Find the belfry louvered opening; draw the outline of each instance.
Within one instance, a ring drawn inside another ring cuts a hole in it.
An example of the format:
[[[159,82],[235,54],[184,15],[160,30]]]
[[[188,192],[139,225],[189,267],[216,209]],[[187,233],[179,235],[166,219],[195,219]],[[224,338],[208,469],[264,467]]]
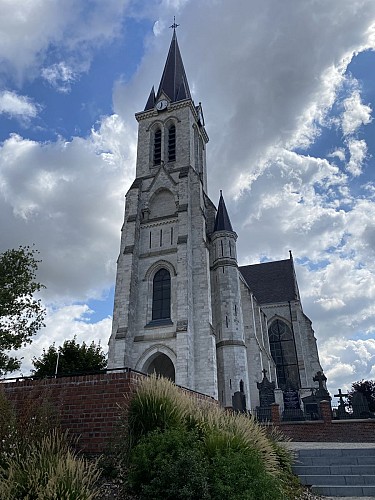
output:
[[[176,129],[175,125],[171,125],[168,130],[168,161],[171,162],[176,160]]]
[[[161,163],[161,152],[162,134],[161,129],[157,129],[155,132],[154,137],[154,151],[153,160],[155,165],[160,165]]]

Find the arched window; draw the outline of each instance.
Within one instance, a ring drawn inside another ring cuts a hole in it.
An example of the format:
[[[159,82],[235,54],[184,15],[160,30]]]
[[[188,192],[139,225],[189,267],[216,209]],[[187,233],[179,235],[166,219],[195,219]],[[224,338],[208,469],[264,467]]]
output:
[[[152,320],[168,319],[170,318],[171,300],[171,280],[169,271],[163,268],[155,274],[153,281],[153,290],[152,313]]]
[[[277,319],[271,325],[268,330],[271,354],[276,366],[277,376],[280,388],[284,390],[287,388],[292,388],[296,390],[301,387],[296,351],[293,334],[289,326],[281,320]]]
[[[168,161],[171,162],[176,160],[176,129],[175,125],[171,125],[168,130]]]
[[[156,165],[160,165],[161,161],[161,144],[162,134],[161,129],[157,129],[155,132],[154,137],[154,164]]]

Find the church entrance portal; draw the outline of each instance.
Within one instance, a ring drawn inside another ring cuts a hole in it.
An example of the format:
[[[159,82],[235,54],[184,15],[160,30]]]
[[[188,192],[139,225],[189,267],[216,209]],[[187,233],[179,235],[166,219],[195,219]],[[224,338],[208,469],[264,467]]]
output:
[[[158,353],[152,360],[149,364],[146,372],[149,374],[157,373],[155,374],[169,379],[174,382],[175,380],[175,370],[174,366],[172,362],[168,356],[162,353]]]

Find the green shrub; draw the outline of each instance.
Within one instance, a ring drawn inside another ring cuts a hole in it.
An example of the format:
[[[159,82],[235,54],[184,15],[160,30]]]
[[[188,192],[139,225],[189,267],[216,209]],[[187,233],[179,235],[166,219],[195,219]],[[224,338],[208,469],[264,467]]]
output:
[[[235,450],[229,450],[225,453],[218,453],[211,459],[209,472],[210,498],[214,500],[228,499],[233,500],[277,500],[285,498],[279,481],[265,470],[264,464],[260,458],[258,452],[249,449],[245,451]]]
[[[91,500],[95,498],[96,493],[94,485],[99,478],[100,472],[95,463],[90,463],[70,450],[66,436],[55,430],[42,438],[39,442],[33,441],[21,448],[16,447],[14,455],[8,458],[6,466],[0,468],[0,499],[5,500]]]
[[[293,498],[298,486],[291,471],[291,453],[277,442],[278,436],[268,436],[264,428],[249,416],[226,411],[212,402],[197,400],[181,390],[168,380],[152,376],[141,381],[123,416],[123,426],[127,433],[125,441],[119,440],[117,448],[121,450],[119,476],[123,476],[124,468],[129,467],[127,485],[128,491],[138,494],[140,499],[207,499],[214,500],[231,499],[272,499]],[[127,454],[124,460],[124,449]]]
[[[277,455],[264,429],[252,418],[246,415],[226,411],[217,406],[211,405],[196,410],[197,425],[205,443],[208,455],[212,456],[218,453],[224,453],[228,450],[256,450],[267,471],[271,474],[277,475],[279,471]]]
[[[292,467],[294,456],[292,451],[286,447],[286,443],[291,441],[289,437],[285,436],[278,428],[273,426],[269,428],[267,433],[273,448],[277,457],[279,468],[282,472],[280,475],[281,484],[287,498],[296,498],[302,491],[302,487],[298,478],[292,471]]]
[[[128,489],[138,495],[140,499],[161,500],[202,500],[211,498],[208,494],[208,470],[209,464],[208,460],[204,455],[202,443],[198,439],[197,434],[191,431],[176,429],[168,429],[163,432],[155,431],[141,438],[137,445],[133,449],[131,455],[131,465],[128,472]]]

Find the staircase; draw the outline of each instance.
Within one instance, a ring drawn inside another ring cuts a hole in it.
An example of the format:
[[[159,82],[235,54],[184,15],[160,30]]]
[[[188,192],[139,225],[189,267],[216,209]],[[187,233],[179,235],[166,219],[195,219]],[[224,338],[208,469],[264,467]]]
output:
[[[295,456],[295,464],[293,468],[294,473],[299,476],[301,483],[311,487],[312,492],[323,496],[338,497],[375,497],[375,444],[346,444],[324,443],[306,443],[307,447],[298,447],[305,443],[291,443]]]

